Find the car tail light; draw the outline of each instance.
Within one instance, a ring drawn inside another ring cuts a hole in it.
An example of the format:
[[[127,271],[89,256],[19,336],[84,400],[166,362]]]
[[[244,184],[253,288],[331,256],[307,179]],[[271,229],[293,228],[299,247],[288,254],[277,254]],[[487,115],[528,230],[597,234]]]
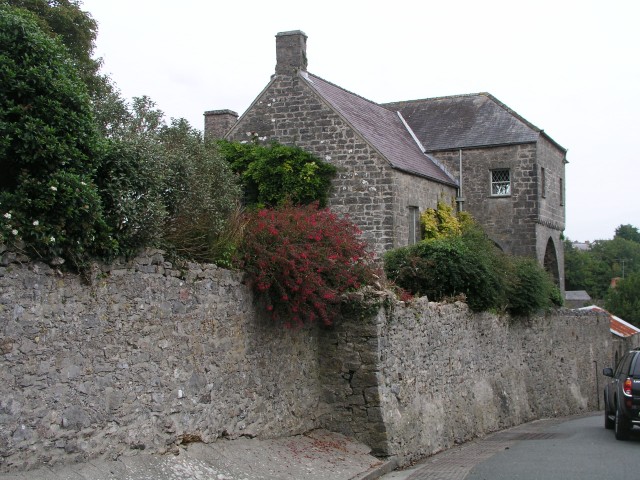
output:
[[[632,380],[631,378],[627,378],[624,382],[623,387],[623,391],[624,395],[631,397],[632,395]]]

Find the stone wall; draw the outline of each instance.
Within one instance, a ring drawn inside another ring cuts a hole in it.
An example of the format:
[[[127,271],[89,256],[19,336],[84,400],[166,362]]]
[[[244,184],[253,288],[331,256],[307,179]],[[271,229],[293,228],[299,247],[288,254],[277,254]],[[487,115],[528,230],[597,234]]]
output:
[[[465,200],[463,207],[480,223],[492,239],[504,250],[512,254],[534,257],[554,275],[560,288],[564,290],[564,251],[561,236],[565,225],[564,194],[560,188],[564,188],[565,166],[564,153],[542,134],[536,143],[506,146],[463,149],[433,153],[457,179],[460,174],[460,155],[462,155],[462,196]],[[502,197],[491,196],[491,169],[509,169],[511,173],[511,195]]]
[[[363,232],[364,237],[378,254],[394,247],[394,221],[393,198],[395,189],[393,173],[384,160],[339,116],[318,98],[298,74],[277,74],[227,135],[228,140],[245,142],[257,138],[267,142],[274,140],[286,145],[294,145],[337,167],[338,173],[332,184],[332,192],[328,202],[332,210],[349,217]]]
[[[462,150],[462,174],[463,184],[462,195],[465,200],[463,208],[471,213],[475,220],[482,225],[487,234],[505,251],[515,255],[534,256],[536,252],[535,227],[538,213],[537,204],[536,144],[517,145]],[[491,172],[495,169],[509,169],[511,173],[511,196],[491,196]],[[459,150],[433,153],[436,158],[444,163],[446,167],[455,177],[459,178],[460,165]]]
[[[630,344],[610,334],[608,317],[567,310],[519,321],[490,314],[474,314],[463,304],[435,304],[424,298],[407,305],[399,302],[391,302],[367,323],[339,325],[322,339],[322,344],[331,344],[330,356],[323,363],[331,367],[323,372],[323,400],[334,406],[323,420],[327,427],[359,438],[370,445],[378,455],[397,455],[401,464],[407,464],[457,444],[494,431],[536,419],[592,411],[601,408],[602,367],[613,365],[615,353],[625,350]]]
[[[395,226],[395,239],[394,248],[405,246],[409,244],[410,222],[415,221],[414,227],[417,231],[419,241],[421,233],[421,228],[419,217],[424,211],[430,208],[436,209],[438,201],[443,201],[449,204],[453,204],[456,196],[456,189],[449,186],[427,181],[423,178],[408,174],[401,171],[394,170],[394,184],[396,185],[394,206]],[[416,208],[417,220],[411,218],[409,208]]]
[[[319,387],[317,377],[317,336],[314,329],[286,330],[256,316],[251,295],[238,274],[211,266],[194,266],[180,273],[153,251],[130,265],[118,265],[96,275],[93,286],[84,284],[78,276],[60,273],[43,264],[7,264],[6,258],[0,269],[0,471],[96,457],[167,451],[182,443],[248,436],[277,437],[306,431],[317,426]]]
[[[289,331],[261,318],[239,274],[209,266],[191,265],[182,272],[163,260],[161,252],[150,252],[131,263],[93,271],[91,284],[38,263],[10,263],[17,258],[5,253],[0,262],[0,472],[97,457],[171,451],[183,443],[249,436],[266,438],[292,435],[321,427],[351,435],[370,446],[379,456],[396,455],[406,463],[491,431],[538,418],[598,409],[598,390],[595,383],[603,366],[612,365],[614,355],[629,346],[609,334],[608,316],[564,310],[518,323],[491,314],[472,314],[464,304],[434,304],[422,298],[406,305],[379,291],[384,308],[353,309],[331,328],[315,326]]]

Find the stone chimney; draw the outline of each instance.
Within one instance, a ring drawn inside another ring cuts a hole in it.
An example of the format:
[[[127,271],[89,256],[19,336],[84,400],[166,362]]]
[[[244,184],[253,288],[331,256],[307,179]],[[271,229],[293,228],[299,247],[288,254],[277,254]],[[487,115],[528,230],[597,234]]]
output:
[[[230,110],[214,110],[204,112],[205,119],[204,128],[204,137],[212,139],[222,139],[225,135],[237,121],[239,115],[235,112]]]
[[[307,37],[304,32],[298,30],[294,31],[282,32],[276,34],[276,55],[277,59],[276,70],[276,74],[295,74],[298,70],[306,71],[307,67],[306,45]]]

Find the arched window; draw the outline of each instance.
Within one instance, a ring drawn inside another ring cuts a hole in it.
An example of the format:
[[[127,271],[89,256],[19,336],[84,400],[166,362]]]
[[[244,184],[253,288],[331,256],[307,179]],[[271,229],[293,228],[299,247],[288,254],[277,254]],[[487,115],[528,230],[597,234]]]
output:
[[[554,277],[555,283],[559,285],[560,281],[559,274],[558,260],[557,255],[556,248],[552,239],[553,238],[549,238],[546,248],[543,263],[545,270],[549,272]]]

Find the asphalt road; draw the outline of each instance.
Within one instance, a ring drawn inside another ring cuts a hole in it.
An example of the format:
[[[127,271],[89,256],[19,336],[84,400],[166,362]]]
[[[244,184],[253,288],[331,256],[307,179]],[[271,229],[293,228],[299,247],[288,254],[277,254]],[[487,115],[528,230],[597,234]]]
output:
[[[637,458],[640,453],[640,430],[635,431],[629,441],[616,441],[612,430],[606,430],[603,425],[603,414],[574,420],[548,427],[538,439],[519,440],[507,450],[503,450],[473,468],[464,480],[527,480],[542,479],[547,480],[624,479],[639,478]]]
[[[604,429],[603,413],[595,413],[582,416],[537,421],[499,432],[453,448],[431,457],[411,468],[387,474],[380,478],[388,480],[568,480],[635,479],[639,478],[637,460],[640,450],[640,429],[634,431],[629,441],[622,442],[615,439],[613,431]]]

